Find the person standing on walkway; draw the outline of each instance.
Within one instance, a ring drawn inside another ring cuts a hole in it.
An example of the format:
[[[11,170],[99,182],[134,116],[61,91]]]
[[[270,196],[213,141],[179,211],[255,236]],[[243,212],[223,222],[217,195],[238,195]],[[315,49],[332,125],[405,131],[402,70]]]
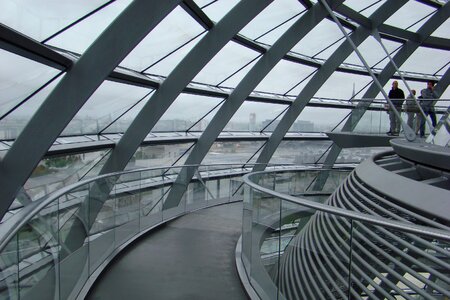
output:
[[[405,98],[404,91],[399,88],[398,87],[398,82],[394,80],[392,84],[392,88],[389,92],[388,96],[392,103],[396,111],[400,114],[401,114],[401,108]],[[386,133],[389,135],[399,135],[401,122],[400,121],[397,117],[392,107],[389,107],[390,130],[390,131]]]
[[[420,111],[419,110],[414,99],[415,94],[416,96],[416,90],[412,89],[411,92],[406,99],[405,104],[405,110],[407,114],[407,125],[412,129],[415,131],[415,127],[416,127],[414,124],[415,114]]]
[[[421,95],[423,99],[422,99],[420,103],[423,110],[425,114],[425,119],[423,116],[421,117],[420,128],[420,137],[424,137],[425,135],[425,128],[426,118],[429,114],[432,122],[432,126],[435,127],[437,122],[436,117],[435,111],[434,110],[434,106],[438,98],[438,97],[434,90],[435,85],[435,81],[431,80],[430,79],[427,83],[427,88],[422,90],[421,91]]]

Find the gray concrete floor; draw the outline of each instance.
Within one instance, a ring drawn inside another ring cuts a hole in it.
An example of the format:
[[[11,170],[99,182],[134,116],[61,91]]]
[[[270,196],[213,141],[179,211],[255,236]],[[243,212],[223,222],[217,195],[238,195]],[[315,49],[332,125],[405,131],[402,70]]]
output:
[[[242,215],[242,203],[234,203],[201,210],[179,218],[140,239],[111,263],[94,285],[87,299],[205,299],[248,299],[241,285],[235,266],[235,258],[234,254],[236,243],[241,233]]]

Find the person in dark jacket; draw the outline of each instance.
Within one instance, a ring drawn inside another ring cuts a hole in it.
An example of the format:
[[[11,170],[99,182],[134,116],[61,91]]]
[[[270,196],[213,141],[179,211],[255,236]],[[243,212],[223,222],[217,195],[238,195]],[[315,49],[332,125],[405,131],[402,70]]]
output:
[[[392,84],[392,88],[389,92],[388,96],[398,113],[401,114],[401,110],[405,97],[403,90],[402,91],[399,87],[398,89],[398,82],[394,80]],[[399,135],[401,122],[400,121],[391,107],[389,107],[390,130],[386,133],[389,135]]]

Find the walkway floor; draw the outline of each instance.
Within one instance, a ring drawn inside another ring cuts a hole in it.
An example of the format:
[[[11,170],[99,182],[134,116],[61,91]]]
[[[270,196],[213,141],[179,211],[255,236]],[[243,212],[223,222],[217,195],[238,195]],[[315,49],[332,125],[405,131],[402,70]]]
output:
[[[242,203],[233,203],[200,210],[177,219],[143,237],[118,257],[97,281],[87,298],[92,300],[107,299],[248,299],[241,285],[235,266],[235,258],[234,254],[236,243],[241,233],[242,213]]]

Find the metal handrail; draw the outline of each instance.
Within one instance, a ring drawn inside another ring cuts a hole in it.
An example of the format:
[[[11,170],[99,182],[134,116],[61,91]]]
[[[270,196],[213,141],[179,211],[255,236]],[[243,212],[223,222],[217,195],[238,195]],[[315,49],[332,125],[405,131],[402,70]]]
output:
[[[236,166],[236,169],[247,169],[246,167],[242,167],[242,164],[236,163],[219,163],[217,164],[203,164],[183,165],[173,166],[151,167],[115,172],[97,176],[74,183],[55,192],[44,198],[34,201],[23,208],[13,216],[0,225],[0,252],[2,251],[18,231],[26,224],[38,213],[49,204],[58,199],[62,196],[79,187],[101,179],[133,173],[140,172],[181,168],[184,167],[197,167],[220,166]],[[267,166],[295,166],[291,164],[270,164]],[[260,163],[249,163],[251,166],[259,164]]]
[[[341,208],[319,203],[285,194],[263,187],[253,182],[252,179],[254,176],[275,173],[280,171],[274,170],[266,171],[254,172],[244,175],[243,178],[244,183],[258,191],[265,193],[286,201],[324,212],[352,219],[353,220],[359,221],[412,233],[421,235],[425,235],[429,237],[443,240],[450,241],[450,233],[447,231],[414,224],[410,224],[381,217],[365,214],[360,212],[352,211]],[[334,169],[320,169],[320,171],[329,171]]]

